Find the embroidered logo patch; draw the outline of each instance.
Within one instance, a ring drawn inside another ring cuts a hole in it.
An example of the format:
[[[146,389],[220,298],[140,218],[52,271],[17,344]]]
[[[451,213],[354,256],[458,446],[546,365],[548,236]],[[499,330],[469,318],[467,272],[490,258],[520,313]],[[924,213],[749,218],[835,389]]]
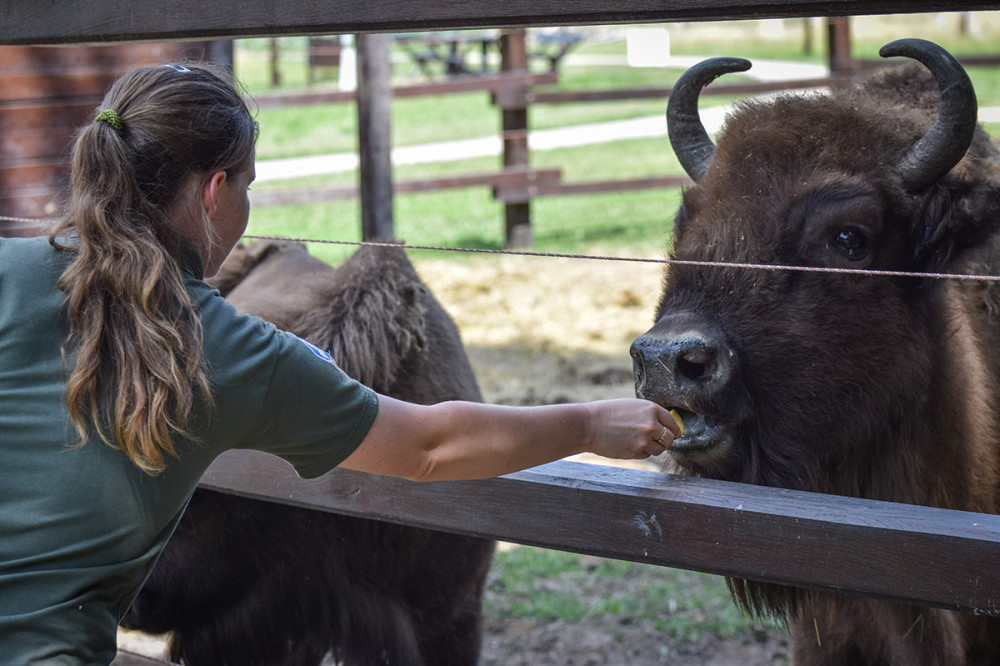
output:
[[[334,362],[330,353],[319,348],[305,340],[296,336],[298,340],[299,340],[305,345],[318,357],[324,360],[330,362]]]

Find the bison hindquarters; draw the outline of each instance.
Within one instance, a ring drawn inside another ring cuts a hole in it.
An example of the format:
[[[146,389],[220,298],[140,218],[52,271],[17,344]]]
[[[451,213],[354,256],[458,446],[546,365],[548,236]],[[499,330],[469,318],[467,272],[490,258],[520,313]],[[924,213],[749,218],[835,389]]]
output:
[[[342,663],[361,666],[472,666],[478,662],[481,630],[481,598],[494,542],[264,502],[199,489],[123,625],[154,633],[173,632],[170,658],[195,666],[318,666],[328,653]],[[381,393],[424,404],[454,399],[482,400],[456,326],[419,279],[402,249],[364,247],[336,270],[309,256],[300,244],[267,243],[235,250],[223,275],[229,299],[239,310],[259,315],[331,352],[346,372]]]

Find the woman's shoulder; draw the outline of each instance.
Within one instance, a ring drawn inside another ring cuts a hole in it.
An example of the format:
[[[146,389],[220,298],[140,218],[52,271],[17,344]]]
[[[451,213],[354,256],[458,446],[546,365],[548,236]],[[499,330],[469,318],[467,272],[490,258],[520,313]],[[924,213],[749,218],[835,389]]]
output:
[[[36,237],[0,237],[0,274],[13,278],[19,276],[36,282],[42,275],[53,274],[61,274],[70,260],[68,253],[52,245],[46,235]]]
[[[34,237],[0,237],[0,254],[13,261],[18,259],[29,260],[51,254],[55,250],[50,243],[47,236],[38,236]]]

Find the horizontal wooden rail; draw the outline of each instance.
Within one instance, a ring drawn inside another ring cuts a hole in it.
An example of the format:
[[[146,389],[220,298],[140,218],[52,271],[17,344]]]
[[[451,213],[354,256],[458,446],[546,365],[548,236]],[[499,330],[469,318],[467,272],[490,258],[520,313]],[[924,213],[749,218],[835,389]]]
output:
[[[569,182],[547,181],[541,182],[533,193],[534,197],[575,195],[600,193],[672,188],[688,186],[693,183],[688,176],[638,177],[637,178],[594,181],[577,181]]]
[[[432,0],[386,0],[374,4],[366,0],[242,0],[237,3],[206,3],[201,0],[164,0],[160,2],[137,2],[133,0],[66,0],[43,2],[1,0],[0,5],[0,44],[77,44],[107,42],[229,38],[276,35],[419,31],[463,28],[605,24],[855,15],[996,9],[996,2],[984,0],[882,0],[876,3],[864,0],[634,0],[627,2],[584,0],[472,0],[448,3]]]
[[[558,81],[558,75],[554,73],[528,74],[519,72],[457,77],[443,81],[414,84],[392,87],[392,97],[401,98],[470,92],[490,92],[502,94],[515,89],[526,89],[533,86],[553,84]],[[259,108],[274,108],[297,105],[310,105],[353,102],[356,96],[355,91],[325,90],[307,90],[295,92],[265,93],[254,95],[255,105]]]
[[[203,479],[203,487],[265,500],[463,534],[599,556],[827,590],[850,591],[871,597],[1000,615],[1000,516],[988,515],[778,489],[571,462],[554,463],[496,479],[470,482],[418,483],[338,469],[319,479],[301,480],[284,461],[259,452],[227,452],[214,463]]]
[[[629,88],[589,90],[532,91],[528,98],[530,102],[552,104],[625,100],[632,99],[667,99],[672,91],[672,87]],[[851,80],[849,76],[835,75],[834,76],[771,82],[752,82],[729,84],[716,84],[705,87],[699,96],[741,95],[783,91],[787,90],[841,85]]]
[[[468,187],[484,186],[497,188],[506,192],[521,191],[544,184],[549,187],[556,187],[561,176],[561,169],[536,169],[516,167],[509,167],[498,171],[395,181],[393,185],[393,194],[399,194]],[[252,191],[250,199],[252,206],[295,205],[356,198],[360,195],[358,185],[332,186],[281,188],[258,190]]]
[[[511,167],[499,171],[394,181],[393,194],[402,194],[470,187],[492,187],[496,198],[506,203],[524,201],[547,196],[561,196],[683,187],[691,184],[690,178],[683,176],[642,177],[638,178],[594,181],[562,182],[560,169],[527,169]],[[257,190],[251,193],[252,206],[299,205],[358,198],[360,192],[357,185],[294,187]]]

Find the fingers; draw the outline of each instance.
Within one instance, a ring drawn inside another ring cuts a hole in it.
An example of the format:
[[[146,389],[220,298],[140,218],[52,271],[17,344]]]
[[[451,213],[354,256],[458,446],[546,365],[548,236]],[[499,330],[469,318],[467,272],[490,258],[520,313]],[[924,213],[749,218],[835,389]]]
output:
[[[675,410],[667,410],[658,407],[655,426],[660,428],[659,434],[653,436],[653,441],[643,448],[644,457],[652,457],[662,455],[672,444],[674,439],[683,435],[684,429],[683,421]]]
[[[610,458],[639,459],[662,455],[683,432],[679,417],[657,404],[646,400],[634,398],[625,398],[591,405],[595,410],[597,428],[594,433],[591,451]]]

